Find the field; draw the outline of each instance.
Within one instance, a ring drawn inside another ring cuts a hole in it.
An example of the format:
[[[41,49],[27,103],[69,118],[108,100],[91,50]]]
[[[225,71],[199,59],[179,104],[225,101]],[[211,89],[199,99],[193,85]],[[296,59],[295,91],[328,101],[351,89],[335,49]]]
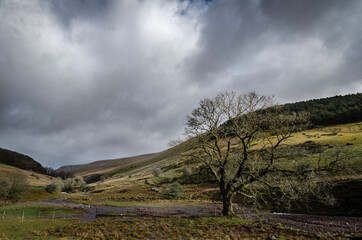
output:
[[[81,213],[81,211],[69,208],[55,206],[43,205],[20,205],[0,207],[1,220],[18,220],[43,219],[68,218],[73,215]]]
[[[9,221],[0,222],[1,240],[10,239],[358,239],[362,237],[361,233],[349,233],[348,231],[340,232],[323,233],[311,231],[299,230],[286,227],[278,223],[274,223],[266,218],[260,217],[256,220],[242,218],[210,217],[166,217],[128,216],[118,216],[111,214],[98,218],[96,221],[82,222],[71,220],[53,220],[49,221],[41,220]]]
[[[12,220],[10,221],[4,221],[0,222],[0,239],[4,240],[31,239],[59,239],[59,237],[51,236],[47,236],[46,232],[48,228],[57,227],[63,226],[69,224],[71,220],[55,220],[51,221],[45,220],[32,220],[18,221]]]

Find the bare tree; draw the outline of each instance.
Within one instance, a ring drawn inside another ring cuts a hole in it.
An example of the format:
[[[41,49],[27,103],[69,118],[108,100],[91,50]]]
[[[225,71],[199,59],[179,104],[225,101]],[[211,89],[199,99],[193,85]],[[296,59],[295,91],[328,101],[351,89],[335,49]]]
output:
[[[2,172],[0,176],[0,201],[16,201],[20,200],[22,196],[26,193],[27,185],[26,175],[21,174]]]
[[[219,94],[213,99],[207,99],[201,100],[198,107],[193,110],[191,114],[187,116],[186,133],[190,136],[195,136],[198,140],[202,150],[194,152],[188,155],[197,158],[205,164],[218,183],[223,203],[222,215],[229,216],[234,214],[232,204],[234,194],[239,193],[246,197],[255,198],[248,189],[249,185],[256,182],[283,193],[281,186],[268,181],[268,175],[278,172],[289,174],[303,174],[313,170],[309,169],[299,172],[294,169],[285,169],[278,162],[278,151],[286,140],[291,137],[292,133],[299,131],[304,127],[308,119],[306,114],[282,114],[274,103],[274,97],[260,95],[254,92],[238,95],[233,92],[224,92]],[[323,169],[329,168],[326,165]]]

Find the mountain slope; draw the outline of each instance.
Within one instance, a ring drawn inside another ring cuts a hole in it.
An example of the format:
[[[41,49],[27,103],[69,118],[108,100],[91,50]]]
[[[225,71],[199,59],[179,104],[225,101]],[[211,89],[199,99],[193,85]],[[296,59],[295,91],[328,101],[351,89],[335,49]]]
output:
[[[311,117],[311,123],[314,125],[320,125],[325,126],[335,124],[342,124],[362,121],[362,93],[358,93],[356,94],[351,94],[343,96],[336,96],[327,98],[315,99],[293,103],[285,104],[283,105],[283,109],[287,112],[297,112],[304,111],[309,113]]]
[[[158,153],[155,153],[136,156],[116,159],[108,160],[102,160],[80,165],[70,165],[61,167],[56,171],[61,172],[59,171],[69,172],[76,176],[82,176],[84,177],[92,175],[103,175],[109,173],[132,166],[132,165],[137,164],[151,160],[156,157],[162,154],[162,152]]]
[[[45,168],[38,162],[36,161],[32,158],[26,155],[13,151],[5,149],[0,148],[0,163],[2,163],[22,169],[27,170],[32,170],[32,171],[45,174],[46,172]]]
[[[327,98],[317,99],[301,102],[286,104],[283,105],[285,113],[305,111],[310,113],[311,119],[313,125],[322,125],[326,126],[334,124],[339,124],[362,121],[362,108],[361,104],[362,100],[362,93],[338,96]],[[132,157],[109,160],[103,160],[81,165],[74,165],[61,167],[57,171],[69,172],[77,176],[81,176],[88,177],[97,175],[98,177],[96,181],[103,175],[111,176],[120,171],[123,171],[127,169],[134,170],[139,167],[141,163],[149,165],[156,162],[175,157],[182,147],[184,152],[193,146],[185,142],[177,148],[172,148],[159,153],[149,154]],[[189,141],[193,141],[191,138]]]
[[[11,174],[19,175],[24,177],[29,185],[30,186],[37,186],[37,187],[41,186],[43,187],[49,184],[53,181],[57,181],[59,180],[44,174],[33,172],[35,171],[21,169],[16,167],[4,164],[0,164],[0,176]]]

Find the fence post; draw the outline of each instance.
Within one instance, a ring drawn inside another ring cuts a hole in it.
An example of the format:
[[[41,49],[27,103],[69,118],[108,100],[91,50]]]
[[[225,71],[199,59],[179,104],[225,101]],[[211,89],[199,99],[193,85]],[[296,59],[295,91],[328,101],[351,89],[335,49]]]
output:
[[[56,218],[55,217],[55,211],[54,209],[52,219]]]
[[[22,221],[24,221],[24,211],[23,209],[22,216]]]
[[[40,219],[40,210],[38,211],[38,215],[37,219]]]
[[[6,211],[3,212],[2,220],[6,219],[5,218]]]

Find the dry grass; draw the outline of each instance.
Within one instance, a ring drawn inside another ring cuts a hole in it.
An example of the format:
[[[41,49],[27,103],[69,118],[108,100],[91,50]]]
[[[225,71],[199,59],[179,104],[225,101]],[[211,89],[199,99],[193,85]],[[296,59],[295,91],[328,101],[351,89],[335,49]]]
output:
[[[75,223],[51,229],[44,233],[60,237],[70,237],[78,239],[268,239],[274,237],[273,239],[331,239],[332,235],[326,234],[307,233],[302,231],[288,229],[280,226],[258,221],[255,222],[248,219],[216,217],[211,218],[199,217],[190,217],[186,218],[182,217],[137,217],[137,218],[118,220],[98,220],[94,222],[80,223]],[[339,239],[348,239],[347,237],[339,236]]]
[[[24,175],[26,178],[28,185],[35,187],[44,187],[54,181],[61,181],[60,179],[54,178],[51,177],[43,174],[36,173],[32,171],[20,169],[15,167],[3,164],[0,164],[0,174],[5,173],[10,173],[20,175]]]
[[[136,164],[139,164],[150,160],[162,154],[163,153],[156,153],[152,154],[149,154],[131,157],[115,159],[111,160],[103,160],[90,163],[81,165],[74,165],[61,167],[59,170],[69,171],[76,176],[85,176],[97,174],[105,174],[115,172],[123,169],[127,169]]]

